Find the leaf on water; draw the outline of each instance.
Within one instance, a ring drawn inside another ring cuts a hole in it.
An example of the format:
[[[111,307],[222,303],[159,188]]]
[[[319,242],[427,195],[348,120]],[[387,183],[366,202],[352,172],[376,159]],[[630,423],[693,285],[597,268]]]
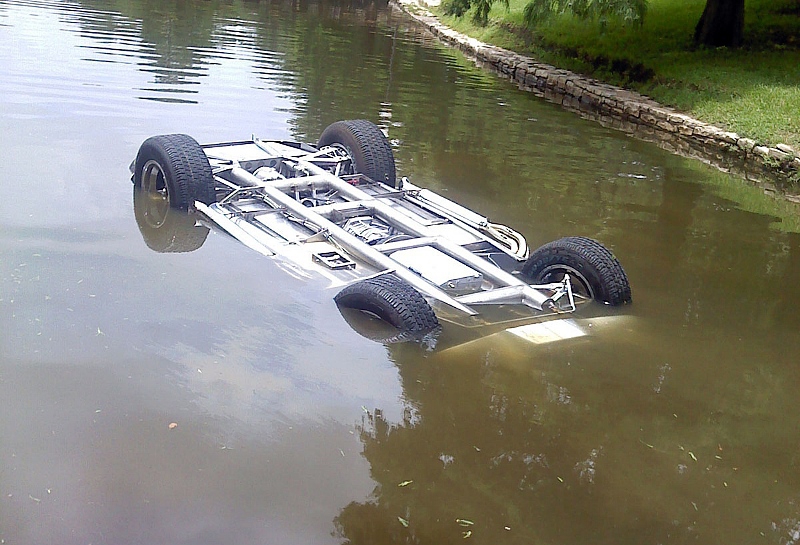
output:
[[[405,519],[401,517],[398,516],[397,518],[401,525],[405,526],[403,527],[407,527],[409,526],[409,522]]]
[[[404,481],[398,484],[398,487],[405,487],[413,483],[415,481],[411,480],[406,480],[408,481]]]
[[[470,520],[466,519],[456,519],[456,521],[459,525],[464,526],[469,526],[474,525],[474,522]]]

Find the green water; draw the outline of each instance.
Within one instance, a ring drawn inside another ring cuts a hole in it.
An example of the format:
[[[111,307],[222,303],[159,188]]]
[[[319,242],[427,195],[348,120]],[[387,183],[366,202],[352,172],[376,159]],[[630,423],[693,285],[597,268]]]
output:
[[[797,543],[800,539],[798,362],[800,358],[800,225],[797,205],[775,200],[748,184],[586,121],[521,91],[441,46],[387,7],[357,3],[0,1],[0,462],[0,542],[8,544],[158,543],[561,544]],[[146,136],[182,131],[205,143],[260,136],[313,142],[330,121],[369,118],[385,128],[393,145],[400,173],[523,233],[532,247],[568,235],[591,236],[613,249],[632,281],[634,303],[589,339],[536,347],[502,334],[451,351],[427,352],[414,345],[384,347],[359,336],[342,319],[324,282],[301,280],[225,235],[213,231],[201,249],[187,254],[159,254],[147,249],[134,220],[128,166]]]

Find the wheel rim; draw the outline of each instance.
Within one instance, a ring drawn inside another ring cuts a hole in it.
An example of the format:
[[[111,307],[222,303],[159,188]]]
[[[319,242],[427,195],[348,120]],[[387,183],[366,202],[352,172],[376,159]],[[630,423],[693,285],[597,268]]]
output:
[[[339,175],[352,175],[357,174],[355,163],[351,150],[343,144],[335,142],[327,146],[334,150],[334,155],[347,161],[346,165],[340,170]]]
[[[579,296],[594,300],[596,295],[586,277],[574,268],[567,265],[560,264],[547,267],[541,271],[539,278],[542,283],[549,283],[560,282],[566,274],[569,274],[573,293]]]
[[[164,172],[161,166],[158,162],[151,160],[146,163],[142,169],[141,184],[141,190],[145,199],[146,204],[143,210],[144,220],[149,227],[158,228],[162,226],[166,220],[170,206],[170,198],[169,189]]]

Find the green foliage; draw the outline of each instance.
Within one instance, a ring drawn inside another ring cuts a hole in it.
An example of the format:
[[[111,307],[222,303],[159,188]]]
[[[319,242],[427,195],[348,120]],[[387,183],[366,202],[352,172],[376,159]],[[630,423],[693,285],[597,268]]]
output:
[[[449,0],[443,4],[444,10],[446,14],[461,17],[472,8],[474,8],[472,19],[473,23],[484,27],[488,22],[488,16],[494,2],[494,0]],[[509,0],[500,0],[503,5],[508,9],[509,5]]]
[[[524,8],[524,19],[529,27],[533,27],[538,22],[547,20],[553,16],[568,13],[576,16],[581,19],[587,19],[596,20],[604,24],[612,19],[619,19],[627,23],[642,24],[647,8],[647,0],[531,0]],[[484,26],[488,25],[488,19],[494,0],[448,0],[443,4],[444,14],[453,16],[462,17],[468,10],[473,9],[472,20],[474,24]],[[507,10],[509,9],[509,0],[500,0]]]
[[[581,19],[597,20],[604,24],[611,19],[620,19],[627,23],[642,24],[647,8],[647,0],[532,0],[524,7],[523,18],[529,27],[534,27],[536,23],[550,19],[553,15],[571,14]]]

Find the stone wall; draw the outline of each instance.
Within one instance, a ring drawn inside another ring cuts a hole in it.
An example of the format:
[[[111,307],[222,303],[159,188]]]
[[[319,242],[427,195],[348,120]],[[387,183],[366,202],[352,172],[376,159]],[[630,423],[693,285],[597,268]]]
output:
[[[439,22],[429,11],[410,0],[399,0],[395,5],[445,43],[460,50],[480,65],[514,81],[522,88],[605,125],[627,132],[637,137],[654,142],[672,152],[702,160],[723,170],[730,171],[782,191],[794,201],[800,198],[794,194],[800,189],[800,153],[786,145],[780,144],[774,147],[761,145],[753,140],[703,122],[664,106],[640,94],[591,79],[532,59],[514,52],[484,43],[455,31]]]

